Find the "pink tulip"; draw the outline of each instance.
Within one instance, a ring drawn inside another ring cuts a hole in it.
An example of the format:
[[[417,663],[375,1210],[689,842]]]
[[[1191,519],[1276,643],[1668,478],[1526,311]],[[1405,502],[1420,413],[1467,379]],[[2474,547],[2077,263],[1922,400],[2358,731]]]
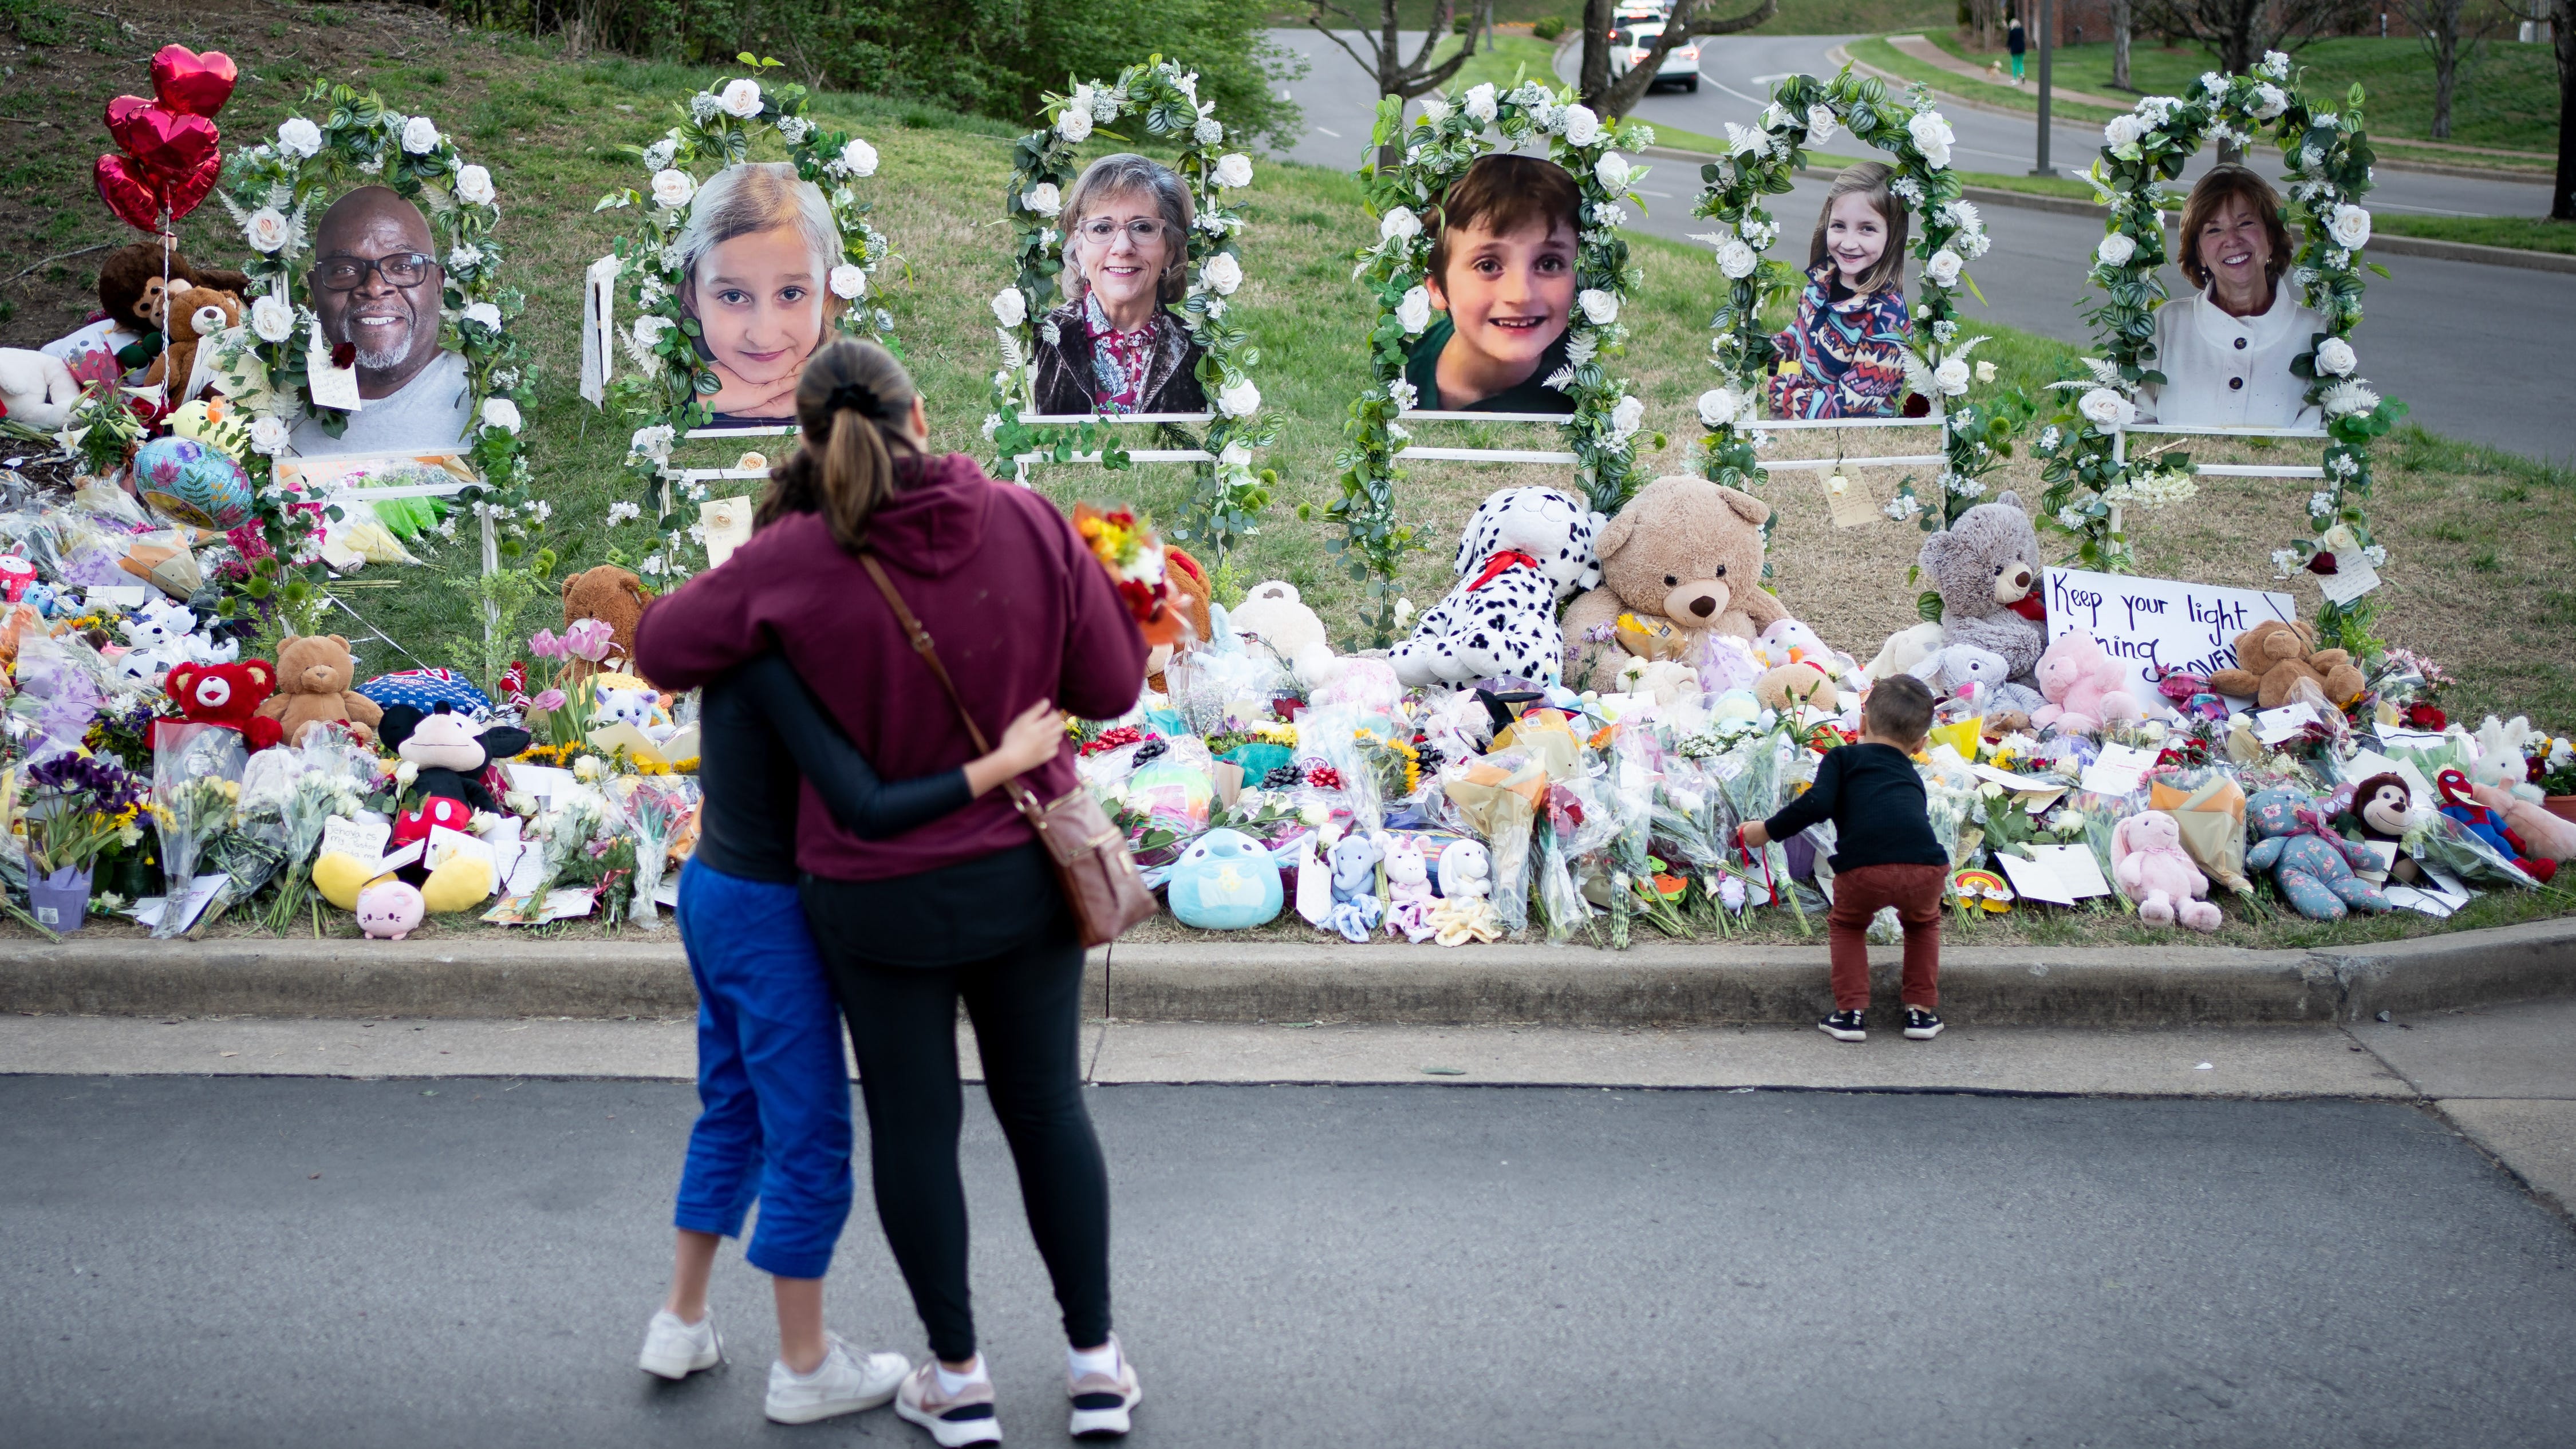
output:
[[[605,621],[596,619],[583,619],[568,626],[560,642],[567,654],[595,663],[603,659],[611,648],[613,627]]]
[[[550,712],[562,707],[566,700],[565,691],[551,688],[542,692],[531,701],[532,706],[539,711]]]
[[[529,647],[532,653],[540,657],[559,658],[565,655],[564,641],[560,639],[550,630],[540,629],[529,639]]]

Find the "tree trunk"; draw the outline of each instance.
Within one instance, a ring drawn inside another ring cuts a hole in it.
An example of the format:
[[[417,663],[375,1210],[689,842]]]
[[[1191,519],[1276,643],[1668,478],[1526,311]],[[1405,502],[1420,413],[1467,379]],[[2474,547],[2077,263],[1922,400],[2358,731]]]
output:
[[[2113,70],[2111,84],[2118,89],[2132,89],[2130,70],[2131,60],[2132,8],[2131,0],[2113,0],[2112,11]]]
[[[1609,29],[1613,9],[1612,0],[1586,0],[1582,20],[1583,29],[1582,48],[1576,85],[1579,95],[1597,96],[1608,88],[1610,82]]]
[[[2558,157],[2551,215],[2553,219],[2576,222],[2576,0],[2558,0],[2553,19],[2553,42],[2559,69],[2561,96]]]

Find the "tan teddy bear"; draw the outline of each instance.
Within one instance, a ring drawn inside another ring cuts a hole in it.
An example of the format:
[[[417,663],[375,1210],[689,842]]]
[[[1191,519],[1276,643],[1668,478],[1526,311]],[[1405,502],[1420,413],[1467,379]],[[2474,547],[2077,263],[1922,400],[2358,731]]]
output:
[[[599,619],[611,625],[612,650],[594,667],[577,667],[574,673],[581,676],[602,671],[631,673],[636,628],[650,596],[637,575],[625,569],[602,565],[568,577],[563,582],[564,623],[568,626],[586,619]]]
[[[2239,636],[2235,645],[2239,667],[2211,673],[2210,686],[2224,695],[2255,698],[2259,708],[2274,709],[2292,702],[2297,682],[2304,679],[2314,683],[2328,703],[2340,707],[2361,694],[2365,678],[2343,649],[2316,650],[2317,634],[2312,624],[2267,619]]]
[[[200,287],[181,287],[174,283],[170,293],[171,305],[166,347],[144,375],[144,386],[165,385],[167,400],[174,406],[189,399],[200,347],[241,321],[245,308],[239,294]]]
[[[279,644],[277,691],[259,707],[258,714],[280,721],[282,743],[296,745],[309,727],[330,722],[347,722],[353,735],[362,741],[373,739],[373,727],[382,721],[382,709],[375,701],[353,689],[354,659],[343,635],[290,637]]]
[[[1631,657],[1695,658],[1698,634],[1713,630],[1752,640],[1771,624],[1788,616],[1781,603],[1761,587],[1765,546],[1760,526],[1770,517],[1770,507],[1753,495],[1691,475],[1658,478],[1636,493],[1603,530],[1594,544],[1603,583],[1574,600],[1562,619],[1566,651],[1565,684],[1574,689],[1614,690]],[[1616,629],[1622,614],[1634,615],[1644,634]]]

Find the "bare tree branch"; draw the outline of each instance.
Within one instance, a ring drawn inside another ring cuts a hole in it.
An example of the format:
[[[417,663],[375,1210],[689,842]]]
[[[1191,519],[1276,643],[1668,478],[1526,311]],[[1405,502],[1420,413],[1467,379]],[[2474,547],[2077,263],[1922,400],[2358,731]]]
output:
[[[1593,0],[1587,5],[1584,61],[1579,74],[1584,103],[1607,121],[1625,116],[1651,88],[1665,58],[1675,49],[1699,37],[1740,33],[1761,25],[1777,13],[1777,0],[1763,0],[1753,9],[1731,17],[1715,17],[1701,13],[1701,0],[1675,0],[1662,34],[1649,45],[1645,57],[1634,62],[1627,73],[1613,82],[1608,75],[1609,39],[1605,25],[1594,20],[1593,12],[1598,9],[1607,20],[1608,0]]]

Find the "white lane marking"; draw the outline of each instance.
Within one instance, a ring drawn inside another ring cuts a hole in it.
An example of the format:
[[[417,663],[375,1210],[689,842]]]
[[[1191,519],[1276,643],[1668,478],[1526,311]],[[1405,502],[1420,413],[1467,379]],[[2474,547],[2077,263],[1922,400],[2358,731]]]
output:
[[[1674,194],[1670,193],[1638,188],[1638,194],[1659,199],[1675,199]]]
[[[1799,72],[1782,72],[1750,77],[1748,83],[1758,85],[1772,85]]]
[[[1343,139],[1340,133],[1324,127],[1317,126],[1312,129],[1317,133],[1336,139]]]

